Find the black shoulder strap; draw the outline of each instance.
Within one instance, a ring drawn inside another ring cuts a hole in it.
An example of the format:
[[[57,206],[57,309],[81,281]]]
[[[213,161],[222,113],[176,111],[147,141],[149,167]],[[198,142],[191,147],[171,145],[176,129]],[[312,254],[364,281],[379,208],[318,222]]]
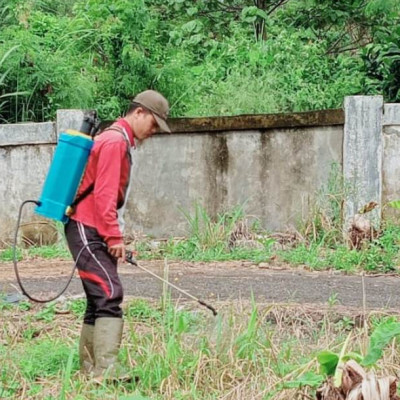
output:
[[[74,200],[70,206],[71,207],[74,209],[79,203],[83,200],[93,191],[94,187],[94,183],[92,183]]]

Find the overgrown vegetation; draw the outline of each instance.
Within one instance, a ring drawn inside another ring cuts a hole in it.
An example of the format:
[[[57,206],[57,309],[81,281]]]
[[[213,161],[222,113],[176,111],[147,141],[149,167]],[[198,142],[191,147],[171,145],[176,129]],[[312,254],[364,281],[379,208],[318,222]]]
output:
[[[350,248],[342,229],[341,205],[343,197],[343,186],[332,180],[329,184],[328,192],[321,191],[315,208],[311,212],[309,220],[302,223],[298,231],[283,233],[269,233],[260,229],[256,223],[250,224],[244,215],[242,207],[220,214],[213,220],[201,206],[196,206],[193,216],[185,214],[190,228],[187,238],[154,243],[151,239],[137,240],[136,247],[141,259],[157,259],[164,258],[197,261],[249,260],[255,263],[268,262],[283,262],[293,265],[301,265],[314,270],[333,269],[354,272],[362,270],[373,273],[384,273],[396,271],[400,256],[400,225],[385,221],[379,236],[371,241],[365,241],[360,250]]]
[[[0,0],[0,122],[41,121],[52,119],[59,108],[96,108],[103,119],[114,118],[122,114],[133,95],[144,88],[157,88],[171,100],[173,116],[191,116],[296,111],[341,107],[344,95],[383,93],[387,101],[398,101],[400,84],[399,1],[393,0],[236,0],[227,2],[216,0],[152,0],[116,0],[111,3],[105,0]]]
[[[311,398],[326,376],[334,373],[341,351],[346,341],[346,357],[361,359],[368,354],[365,364],[376,367],[380,374],[397,375],[399,362],[398,340],[399,323],[396,317],[383,314],[366,315],[365,321],[372,336],[369,342],[364,326],[357,325],[360,316],[343,314],[331,306],[315,310],[304,307],[264,306],[241,302],[231,306],[218,305],[220,315],[216,318],[192,309],[189,303],[176,307],[166,300],[163,307],[141,300],[128,301],[125,306],[126,319],[122,349],[120,356],[121,361],[139,380],[135,383],[98,386],[81,377],[78,372],[78,339],[85,301],[79,300],[65,304],[35,305],[26,302],[14,306],[0,302],[2,325],[0,337],[0,360],[2,367],[0,378],[0,397],[6,399],[81,399],[94,398],[135,400],[144,399],[229,399],[246,398],[278,400],[290,398],[297,399]]]
[[[363,241],[361,249],[352,249],[342,230],[341,204],[343,197],[343,186],[332,180],[327,187],[328,192],[321,191],[315,208],[311,210],[310,218],[299,226],[298,230],[280,233],[270,233],[260,228],[256,220],[252,222],[247,219],[241,206],[220,214],[213,219],[203,207],[197,204],[192,215],[184,211],[188,224],[188,232],[185,238],[171,238],[166,241],[159,241],[146,237],[138,237],[130,246],[136,248],[139,260],[160,259],[195,261],[225,261],[246,260],[255,263],[284,263],[295,266],[300,265],[313,270],[335,269],[349,272],[366,271],[370,273],[381,273],[396,272],[400,259],[400,225],[392,222],[384,222],[380,234],[372,240]],[[18,259],[51,258],[72,259],[65,243],[61,242],[54,245],[18,249]],[[0,261],[7,262],[12,261],[13,253],[11,247],[0,251]]]

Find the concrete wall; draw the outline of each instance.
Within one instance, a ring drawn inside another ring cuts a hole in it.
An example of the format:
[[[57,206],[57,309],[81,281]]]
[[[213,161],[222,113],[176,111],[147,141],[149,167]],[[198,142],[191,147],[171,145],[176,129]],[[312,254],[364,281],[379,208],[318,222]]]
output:
[[[382,195],[382,156],[383,140],[382,131],[383,109],[383,100],[382,96],[355,96],[345,98],[345,122],[343,152],[343,174],[347,189],[349,195],[345,202],[344,216],[345,218],[345,228],[347,229],[353,216],[366,204],[372,200],[380,204]],[[381,211],[377,208],[368,215],[377,227],[380,222],[380,215]]]
[[[344,109],[292,114],[256,115],[216,118],[176,119],[169,122],[174,133],[170,135],[160,134],[143,143],[133,154],[134,170],[132,178],[132,189],[126,213],[128,235],[134,230],[160,237],[185,234],[187,224],[181,209],[191,213],[196,202],[204,206],[211,216],[237,205],[244,205],[245,213],[259,219],[263,227],[272,230],[281,230],[306,218],[309,209],[322,185],[326,184],[333,163],[341,164],[346,184],[350,189],[345,200],[344,215],[346,223],[366,203],[376,200],[382,207],[369,214],[378,226],[382,214],[398,217],[399,211],[388,213],[387,202],[400,199],[400,104],[384,104],[381,96],[357,96],[344,99]],[[79,110],[59,110],[55,123],[4,125],[0,126],[0,243],[10,242],[14,232],[19,206],[24,199],[38,199],[53,153],[58,133],[66,128],[79,129],[84,113]],[[24,229],[34,228],[32,235],[37,234],[37,217],[33,213],[33,206],[29,204],[23,217]]]
[[[400,104],[386,104],[384,109],[383,128],[383,139],[384,143],[383,162],[383,187],[382,200],[383,204],[396,200],[400,200],[400,118]],[[386,217],[399,218],[399,211],[388,208],[384,208],[384,214]]]
[[[0,245],[9,242],[15,229],[19,207],[24,200],[32,199],[37,200],[40,194],[41,186],[49,165],[53,156],[54,146],[56,142],[56,134],[54,124],[50,122],[48,123],[4,125],[0,125],[0,193]],[[22,219],[24,223],[37,219],[33,214],[33,205],[27,205]]]
[[[388,202],[400,199],[400,104],[384,104],[382,96],[356,96],[345,99],[345,117],[343,165],[343,175],[351,190],[346,200],[344,213],[347,226],[351,217],[367,203],[371,201],[377,202],[381,206],[367,215],[378,226],[382,217],[398,220],[400,215],[399,211],[386,206]]]
[[[132,189],[126,212],[127,235],[139,231],[159,237],[186,234],[187,223],[181,210],[191,212],[196,202],[204,206],[211,216],[237,205],[243,205],[245,213],[259,219],[262,226],[271,230],[278,230],[297,223],[306,215],[316,193],[327,180],[332,163],[342,163],[343,113],[340,109],[327,111],[281,115],[263,115],[214,118],[181,119],[171,120],[172,135],[159,134],[140,145],[133,154],[134,171],[132,178]],[[57,133],[68,127],[78,129],[83,117],[83,111],[59,110],[56,123],[11,125],[0,125],[0,168],[3,178],[0,198],[4,206],[0,211],[1,241],[10,241],[15,227],[19,205],[26,199],[38,199],[53,153]],[[34,205],[28,205],[24,214],[24,223],[29,225],[29,221],[39,219],[33,213]]]
[[[342,155],[343,126],[329,127],[286,129],[276,129],[264,131],[251,130],[185,135],[157,136],[143,144],[134,154],[134,170],[132,192],[128,205],[127,224],[135,229],[158,236],[180,235],[185,232],[186,222],[180,209],[193,210],[194,202],[198,201],[212,215],[238,205],[244,205],[245,213],[259,219],[262,226],[271,230],[283,229],[299,221],[302,216],[306,216],[309,205],[322,184],[326,183],[332,163],[341,163]]]

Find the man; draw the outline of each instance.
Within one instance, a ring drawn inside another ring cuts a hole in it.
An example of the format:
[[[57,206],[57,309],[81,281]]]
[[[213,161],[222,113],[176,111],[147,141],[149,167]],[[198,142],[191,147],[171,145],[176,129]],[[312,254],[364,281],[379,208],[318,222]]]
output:
[[[81,372],[91,374],[101,380],[106,376],[113,379],[122,378],[117,363],[117,357],[121,341],[123,326],[121,303],[123,299],[123,290],[117,271],[118,259],[125,260],[125,248],[121,223],[122,211],[127,198],[130,179],[131,161],[131,147],[135,148],[135,140],[143,141],[153,135],[158,130],[171,132],[166,122],[169,110],[168,102],[159,92],[148,90],[136,96],[125,117],[120,119],[95,138],[95,142],[90,154],[87,167],[78,193],[77,198],[92,185],[93,189],[77,206],[65,228],[66,236],[71,253],[75,260],[83,247],[91,242],[97,242],[84,248],[79,259],[78,268],[87,299],[87,306],[79,344]]]

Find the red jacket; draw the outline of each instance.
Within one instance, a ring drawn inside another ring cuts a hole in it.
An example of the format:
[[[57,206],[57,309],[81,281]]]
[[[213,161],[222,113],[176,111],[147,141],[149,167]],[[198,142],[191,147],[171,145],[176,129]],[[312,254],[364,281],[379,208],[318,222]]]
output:
[[[99,234],[105,241],[109,247],[123,242],[123,235],[120,230],[118,222],[117,209],[123,205],[130,177],[131,162],[130,157],[130,149],[135,146],[134,136],[132,130],[126,120],[120,119],[95,138],[95,142],[91,151],[82,182],[78,191],[78,196],[90,185],[94,182],[94,190],[77,205],[75,212],[71,218],[88,226],[96,228]],[[123,129],[128,136],[129,142],[123,133],[111,130],[115,126]]]

